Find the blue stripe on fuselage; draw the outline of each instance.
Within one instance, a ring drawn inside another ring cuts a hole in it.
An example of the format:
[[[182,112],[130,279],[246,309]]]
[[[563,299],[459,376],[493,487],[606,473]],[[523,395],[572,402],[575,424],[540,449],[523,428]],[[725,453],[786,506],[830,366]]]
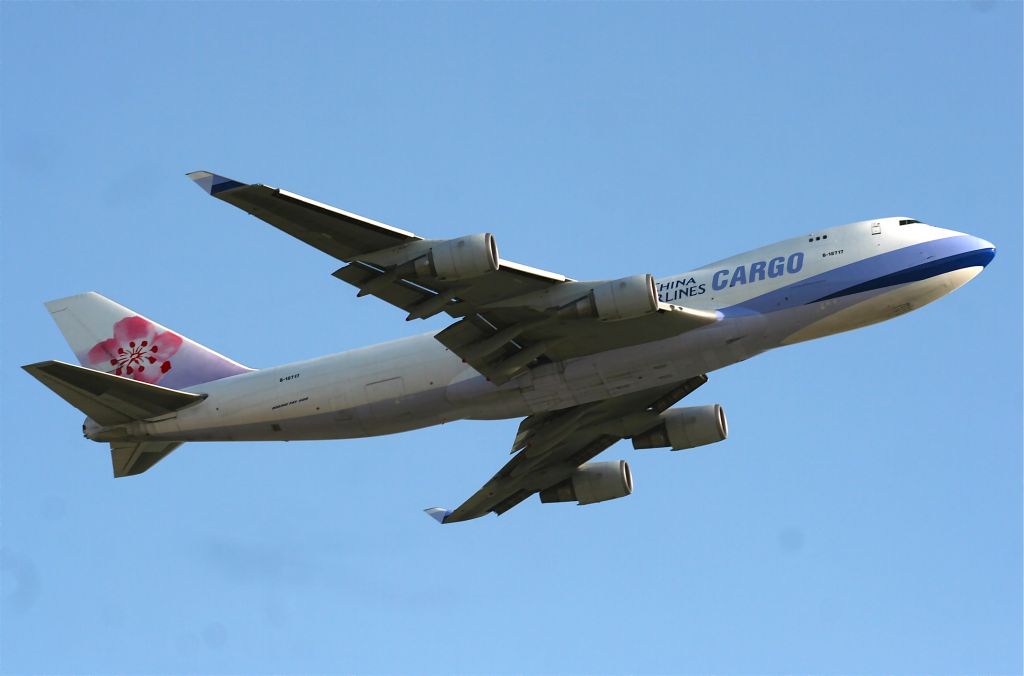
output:
[[[993,258],[995,254],[994,249],[989,248],[970,251],[927,262],[920,265],[886,275],[836,292],[818,299],[820,301],[912,282],[920,281],[949,272],[969,267],[985,267]]]
[[[725,314],[767,313],[852,294],[921,280],[960,268],[986,265],[994,257],[994,249],[981,246],[982,240],[969,235],[958,235],[913,245],[858,261],[802,280],[721,310]]]

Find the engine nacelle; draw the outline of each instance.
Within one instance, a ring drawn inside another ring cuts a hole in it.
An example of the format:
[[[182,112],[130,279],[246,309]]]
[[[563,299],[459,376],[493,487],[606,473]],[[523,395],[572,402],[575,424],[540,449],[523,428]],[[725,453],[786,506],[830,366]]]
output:
[[[603,283],[593,288],[588,295],[561,309],[560,313],[563,317],[584,318],[594,318],[604,321],[616,321],[634,318],[655,312],[658,308],[658,300],[653,275],[647,274],[627,277]]]
[[[427,254],[417,259],[414,264],[417,275],[426,277],[433,276],[446,281],[457,281],[477,277],[488,272],[496,271],[499,266],[499,258],[495,238],[489,233],[482,233],[445,241],[433,246]]]
[[[623,497],[632,493],[633,487],[631,472],[626,461],[619,460],[610,462],[587,463],[580,466],[570,478],[540,492],[540,498],[543,503],[577,501],[580,506]]]
[[[721,441],[728,437],[728,429],[727,420],[722,406],[718,404],[704,406],[670,409],[661,414],[661,421],[654,427],[639,435],[633,437],[632,441],[634,449],[661,448],[667,447],[673,450],[687,449]]]

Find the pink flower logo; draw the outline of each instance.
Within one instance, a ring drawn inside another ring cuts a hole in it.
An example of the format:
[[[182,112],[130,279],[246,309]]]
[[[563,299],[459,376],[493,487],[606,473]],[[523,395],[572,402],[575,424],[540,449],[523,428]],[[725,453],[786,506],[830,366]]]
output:
[[[158,326],[140,316],[132,316],[119,320],[113,327],[113,337],[99,342],[88,351],[89,363],[112,367],[106,372],[152,384],[160,380],[172,367],[170,359],[180,348],[183,341],[181,337],[170,331],[160,331]]]

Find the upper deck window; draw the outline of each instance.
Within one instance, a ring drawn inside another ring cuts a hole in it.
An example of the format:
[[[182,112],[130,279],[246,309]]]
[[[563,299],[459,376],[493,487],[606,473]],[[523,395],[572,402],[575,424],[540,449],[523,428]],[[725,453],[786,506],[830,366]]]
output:
[[[920,223],[920,221],[911,219],[900,219],[898,225],[902,226],[910,224]]]

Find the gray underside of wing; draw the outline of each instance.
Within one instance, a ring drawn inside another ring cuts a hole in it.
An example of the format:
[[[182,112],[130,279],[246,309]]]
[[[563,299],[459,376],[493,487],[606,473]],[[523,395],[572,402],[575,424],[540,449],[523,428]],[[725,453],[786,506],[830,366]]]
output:
[[[526,418],[521,425],[513,446],[513,452],[519,451],[493,478],[461,505],[442,519],[444,523],[469,520],[491,513],[502,514],[532,495],[566,479],[582,464],[590,460],[618,441],[644,432],[653,426],[662,412],[707,382],[707,375],[701,375],[676,384]]]
[[[373,295],[410,313],[410,318],[430,316],[422,311],[425,302],[437,305],[433,312],[443,311],[457,317],[466,316],[470,308],[507,298],[532,293],[569,280],[563,276],[502,259],[498,271],[473,279],[470,284],[437,279],[389,280],[384,285],[376,282],[387,273],[387,265],[380,265],[381,253],[417,243],[430,244],[413,233],[276,188],[259,184],[246,184],[200,170],[189,174],[190,178],[214,197],[233,205],[349,265],[336,270],[334,276],[360,289],[361,295]]]
[[[396,280],[384,285],[376,285],[375,281],[387,273],[379,267],[364,261],[356,260],[332,273],[335,277],[354,286],[366,295],[372,295],[409,313],[408,319],[417,318],[417,313],[424,317],[443,312],[458,318],[474,314],[478,307],[503,299],[529,294],[560,282],[554,278],[524,273],[504,260],[497,271],[483,275],[468,282],[446,282],[436,279]],[[430,312],[420,312],[427,303],[441,303]]]
[[[194,172],[188,176],[210,194],[237,207],[345,263],[333,276],[358,288],[360,295],[372,295],[407,312],[406,319],[426,318],[443,312],[458,320],[435,336],[440,343],[497,385],[518,377],[538,362],[562,360],[668,338],[719,320],[719,314],[660,303],[653,313],[619,321],[557,317],[558,304],[575,300],[565,294],[584,296],[599,282],[577,282],[561,275],[500,259],[496,269],[465,280],[440,279],[436,276],[411,276],[402,270],[402,256],[419,256],[445,241],[426,240],[411,233],[280,189],[258,184],[245,184],[206,172]],[[544,304],[549,297],[553,306]]]
[[[411,233],[349,213],[279,189],[257,184],[238,184],[211,194],[265,221],[298,239],[338,259],[347,261],[366,253],[421,239]]]

